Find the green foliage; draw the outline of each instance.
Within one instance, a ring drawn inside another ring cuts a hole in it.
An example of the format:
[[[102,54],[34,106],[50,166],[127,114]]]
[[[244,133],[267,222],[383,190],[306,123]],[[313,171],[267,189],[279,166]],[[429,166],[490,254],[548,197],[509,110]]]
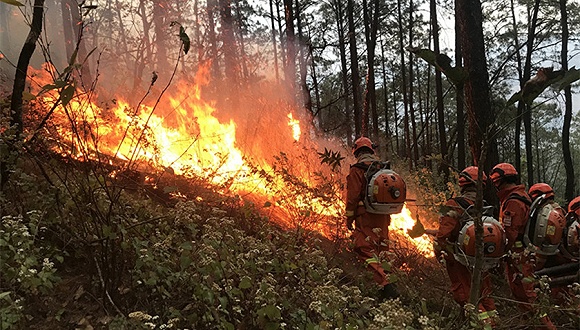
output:
[[[39,244],[43,237],[46,227],[41,226],[42,214],[37,211],[30,211],[25,216],[3,216],[0,223],[0,272],[2,276],[0,283],[0,325],[2,329],[6,329],[21,322],[22,317],[23,301],[30,296],[49,293],[59,278],[55,273],[54,263],[50,258],[63,258],[59,256],[52,256],[43,244]]]

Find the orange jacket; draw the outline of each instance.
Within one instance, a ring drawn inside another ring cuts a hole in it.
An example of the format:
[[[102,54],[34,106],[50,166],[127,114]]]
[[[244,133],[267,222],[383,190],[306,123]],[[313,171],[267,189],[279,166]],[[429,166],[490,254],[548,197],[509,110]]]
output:
[[[439,228],[435,238],[441,248],[445,247],[447,244],[456,242],[458,238],[462,225],[460,220],[465,210],[459,204],[455,198],[451,198],[445,203],[446,213],[441,215],[439,219]],[[457,198],[462,198],[471,205],[474,205],[475,196],[475,192],[466,192]]]
[[[519,184],[521,185],[510,186],[506,188],[499,190],[497,194],[500,200],[500,220],[505,230],[508,241],[507,249],[512,249],[516,244],[515,248],[521,248],[521,242],[529,216],[531,200],[527,193],[524,184]]]

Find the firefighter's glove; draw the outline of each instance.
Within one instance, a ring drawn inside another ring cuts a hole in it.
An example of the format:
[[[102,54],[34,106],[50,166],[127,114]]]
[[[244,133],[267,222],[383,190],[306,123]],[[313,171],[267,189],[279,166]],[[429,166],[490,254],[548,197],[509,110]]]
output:
[[[355,217],[346,217],[346,225],[348,230],[352,231],[354,230],[354,226],[353,225],[355,221]]]

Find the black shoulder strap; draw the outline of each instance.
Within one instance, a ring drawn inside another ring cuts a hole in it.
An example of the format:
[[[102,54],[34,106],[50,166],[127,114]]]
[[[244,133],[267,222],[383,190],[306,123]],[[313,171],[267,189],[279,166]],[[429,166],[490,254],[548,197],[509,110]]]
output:
[[[362,169],[366,171],[367,169],[368,171],[369,165],[362,163],[356,163],[350,166],[353,167],[354,167]]]
[[[504,203],[505,204],[508,200],[513,199],[515,199],[521,201],[527,205],[527,206],[531,206],[532,204],[532,202],[527,198],[523,196],[516,194],[511,194],[506,200]]]
[[[471,206],[471,203],[468,202],[466,198],[462,197],[457,197],[453,198],[459,205],[460,206],[465,210]]]

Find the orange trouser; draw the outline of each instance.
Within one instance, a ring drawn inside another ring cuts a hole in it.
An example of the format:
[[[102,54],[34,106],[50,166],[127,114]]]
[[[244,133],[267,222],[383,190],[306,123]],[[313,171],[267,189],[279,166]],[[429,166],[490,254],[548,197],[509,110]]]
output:
[[[471,274],[468,268],[457,261],[451,256],[450,258],[446,258],[446,267],[451,283],[451,292],[455,301],[462,306],[469,302],[471,283]],[[484,272],[482,275],[481,290],[480,292],[481,296],[478,307],[480,311],[496,311],[495,301],[489,296],[492,291],[491,278],[488,272]]]
[[[520,307],[523,310],[527,312],[534,312],[535,308],[533,305],[538,297],[535,291],[534,292],[535,285],[534,281],[530,281],[525,278],[532,278],[535,267],[534,260],[529,256],[523,256],[523,249],[518,249],[515,251],[519,257],[509,259],[506,265],[506,273],[511,292],[516,299],[521,302]],[[555,330],[556,328],[547,315],[541,315],[539,320],[544,325],[535,329]]]
[[[357,254],[359,259],[366,264],[368,269],[373,273],[373,279],[379,286],[383,286],[389,283],[387,274],[383,268],[379,256],[382,251],[388,251],[388,226],[382,226],[381,230],[377,233],[373,232],[373,228],[369,226],[358,226],[353,234],[353,238],[355,247],[354,250]]]

